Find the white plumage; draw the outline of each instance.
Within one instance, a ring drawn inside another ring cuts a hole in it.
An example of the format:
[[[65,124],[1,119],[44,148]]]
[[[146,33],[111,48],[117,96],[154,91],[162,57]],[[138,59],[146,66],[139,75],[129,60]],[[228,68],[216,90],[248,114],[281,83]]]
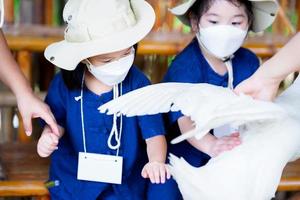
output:
[[[195,123],[196,129],[177,138],[172,142],[176,143],[193,136],[199,139],[212,129],[230,123],[242,127],[240,131],[242,139],[242,144],[231,151],[226,152],[217,157],[212,159],[205,166],[198,168],[193,167],[184,160],[170,155],[171,172],[178,184],[184,198],[192,200],[196,199],[215,200],[223,199],[238,200],[268,200],[273,197],[278,186],[283,169],[286,163],[300,157],[300,102],[300,80],[297,81],[277,99],[275,103],[259,101],[244,95],[238,96],[228,89],[216,86],[205,84],[171,83],[166,83],[149,86],[127,94],[100,107],[100,111],[105,113],[108,109],[108,114],[121,113],[128,116],[154,114],[180,110],[184,115],[189,116]]]

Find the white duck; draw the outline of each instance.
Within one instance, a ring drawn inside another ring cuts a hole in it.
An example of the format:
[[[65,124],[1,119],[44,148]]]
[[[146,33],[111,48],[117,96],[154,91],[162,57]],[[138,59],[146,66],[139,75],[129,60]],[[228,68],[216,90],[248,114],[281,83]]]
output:
[[[100,107],[100,111],[105,113],[108,109],[108,114],[121,113],[128,116],[154,114],[180,110],[184,115],[189,116],[195,123],[195,129],[173,140],[176,143],[194,136],[199,139],[212,129],[229,123],[239,125],[242,139],[242,144],[231,151],[226,152],[217,157],[210,160],[205,166],[198,168],[193,167],[184,160],[170,155],[171,172],[178,184],[184,199],[192,200],[196,199],[213,200],[227,199],[234,200],[268,200],[274,197],[283,169],[287,163],[300,157],[300,102],[300,77],[290,88],[277,98],[275,103],[259,101],[244,95],[238,96],[226,88],[204,84],[164,83],[146,87],[127,94]]]

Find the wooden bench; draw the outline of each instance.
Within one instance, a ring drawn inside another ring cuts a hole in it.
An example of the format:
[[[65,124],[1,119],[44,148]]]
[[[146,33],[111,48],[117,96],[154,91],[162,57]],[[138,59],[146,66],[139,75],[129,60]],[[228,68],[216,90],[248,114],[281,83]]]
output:
[[[8,26],[4,27],[4,31],[10,48],[14,51],[22,51],[39,52],[43,52],[46,47],[50,44],[58,41],[63,39],[63,34],[64,28],[62,27],[57,28],[38,25],[23,25],[18,27],[12,26]],[[178,32],[159,32],[152,32],[148,35],[139,43],[139,47],[138,54],[143,55],[147,55],[151,54],[168,56],[169,55],[174,55],[180,52],[188,43],[193,38],[193,34],[185,34]],[[249,37],[246,43],[245,42],[245,47],[249,48],[263,58],[272,56],[276,52],[286,43],[289,38],[278,35],[268,34],[263,36],[257,37]]]
[[[0,197],[13,197],[17,196],[21,197],[34,197],[39,200],[44,200],[49,199],[49,194],[47,188],[45,187],[45,183],[48,177],[48,167],[50,163],[49,159],[40,158],[36,152],[36,143],[30,143],[26,144],[22,143],[8,143],[6,144],[0,145],[0,160],[3,171],[2,177],[3,181],[0,181]]]
[[[0,197],[23,196],[31,196],[35,197],[40,200],[44,200],[49,198],[49,194],[44,184],[47,179],[48,175],[48,167],[50,163],[48,159],[44,159],[39,157],[36,152],[36,143],[21,144],[19,143],[7,143],[9,144],[0,145],[0,154],[1,162],[4,173],[4,180],[0,182]],[[278,191],[300,191],[300,159],[292,163],[289,163],[285,169],[279,186]]]
[[[297,159],[299,160],[290,163],[285,167],[280,184],[278,188],[278,191],[300,191],[300,159]]]
[[[48,198],[48,192],[43,183],[47,180],[49,160],[38,157],[35,143],[23,144],[13,143],[0,145],[0,157],[5,176],[3,181],[0,181],[0,197],[13,196],[34,196],[40,199]],[[18,52],[17,59],[24,73],[31,79],[31,52],[40,52],[44,51],[45,47],[54,42],[62,39],[63,32],[63,28],[52,28],[41,26],[24,26],[14,27],[6,27],[6,36],[11,49]],[[159,32],[150,34],[139,44],[138,55],[149,55],[154,54],[164,56],[171,56],[176,54],[182,50],[188,42],[192,39],[192,35],[177,33],[163,33]],[[288,38],[267,35],[269,36],[258,38],[250,38],[245,46],[251,49],[262,57],[270,57],[286,42]],[[300,161],[288,165],[284,172],[282,180],[278,189],[280,191],[295,191],[300,190]],[[15,106],[16,102],[11,95],[1,95],[0,100],[6,106]]]

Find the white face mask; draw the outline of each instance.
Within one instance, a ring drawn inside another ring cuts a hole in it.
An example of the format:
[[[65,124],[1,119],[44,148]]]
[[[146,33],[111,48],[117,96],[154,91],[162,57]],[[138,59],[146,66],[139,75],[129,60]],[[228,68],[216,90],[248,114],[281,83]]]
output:
[[[87,64],[86,64],[88,69],[93,76],[100,81],[105,84],[109,86],[113,86],[122,82],[126,77],[134,61],[134,49],[132,49],[132,52],[128,56],[121,58],[120,59],[104,65],[98,66],[94,66],[94,65],[89,62],[91,61],[86,60]]]
[[[223,59],[232,55],[241,47],[247,35],[247,31],[230,25],[215,25],[217,26],[213,26],[206,28],[199,28],[200,30],[196,35],[199,43],[202,47],[210,53],[218,58]]]

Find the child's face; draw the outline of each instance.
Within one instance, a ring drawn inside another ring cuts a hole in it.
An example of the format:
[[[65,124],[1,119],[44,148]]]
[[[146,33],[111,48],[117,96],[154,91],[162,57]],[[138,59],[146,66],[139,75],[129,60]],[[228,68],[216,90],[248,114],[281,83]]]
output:
[[[245,9],[246,9],[244,5],[242,5],[238,7],[235,5],[225,0],[216,0],[211,6],[207,12],[202,15],[199,22],[200,28],[202,27],[204,28],[217,25],[231,25],[241,29],[246,30],[249,28],[248,17]],[[194,23],[193,29],[197,29],[193,31],[199,30],[198,29],[198,23],[196,26]]]
[[[99,67],[101,66],[109,63],[124,57],[132,53],[132,47],[119,51],[111,53],[99,55],[92,57],[91,57],[87,59],[95,66]]]

